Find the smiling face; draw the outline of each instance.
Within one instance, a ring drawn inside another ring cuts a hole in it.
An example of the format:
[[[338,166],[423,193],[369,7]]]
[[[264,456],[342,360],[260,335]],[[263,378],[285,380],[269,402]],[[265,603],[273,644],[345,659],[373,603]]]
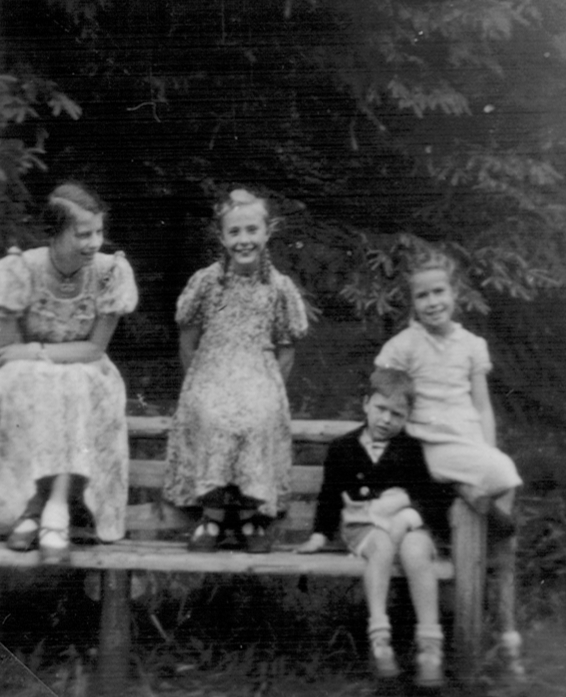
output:
[[[364,400],[363,407],[366,416],[367,428],[373,441],[383,441],[391,439],[402,430],[407,420],[409,413],[409,406],[407,398],[403,393],[394,393],[388,397],[376,391],[374,394]]]
[[[430,269],[415,272],[410,279],[412,301],[417,320],[431,333],[444,336],[450,332],[452,319],[456,304],[456,295],[449,279],[447,272],[441,269]]]
[[[262,252],[265,248],[270,236],[265,207],[260,200],[255,203],[236,206],[224,214],[221,221],[220,241],[230,258],[230,265],[233,271],[242,274],[250,274],[259,269]]]
[[[65,266],[68,271],[92,263],[95,255],[100,249],[104,240],[104,213],[94,213],[83,209],[73,203],[72,216],[72,221],[53,241],[52,245],[54,253],[60,265]]]

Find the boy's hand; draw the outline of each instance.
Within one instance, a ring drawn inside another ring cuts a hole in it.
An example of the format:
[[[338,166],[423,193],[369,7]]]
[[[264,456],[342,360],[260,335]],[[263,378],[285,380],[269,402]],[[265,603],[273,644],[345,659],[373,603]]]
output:
[[[295,551],[300,554],[310,554],[315,553],[323,549],[327,541],[325,535],[318,533],[313,533],[310,537],[308,541],[299,546]]]

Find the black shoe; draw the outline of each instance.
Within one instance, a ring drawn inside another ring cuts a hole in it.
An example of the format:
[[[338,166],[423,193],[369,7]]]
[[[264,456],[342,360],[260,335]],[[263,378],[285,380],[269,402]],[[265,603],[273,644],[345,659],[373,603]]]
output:
[[[490,539],[500,540],[512,537],[517,534],[517,523],[514,515],[505,513],[493,505],[488,512],[487,519],[488,535]]]
[[[243,524],[244,529],[248,525],[252,525],[253,529],[252,533],[248,535],[243,534],[242,536],[245,541],[245,548],[248,553],[258,553],[256,554],[268,553],[271,551],[272,543],[272,536],[270,530],[271,519],[261,516],[255,516]]]
[[[199,522],[188,543],[188,549],[191,551],[216,551],[221,535],[221,528],[219,523],[215,521],[211,521],[208,517],[203,517]],[[216,536],[210,532],[210,526],[215,525],[218,529]]]

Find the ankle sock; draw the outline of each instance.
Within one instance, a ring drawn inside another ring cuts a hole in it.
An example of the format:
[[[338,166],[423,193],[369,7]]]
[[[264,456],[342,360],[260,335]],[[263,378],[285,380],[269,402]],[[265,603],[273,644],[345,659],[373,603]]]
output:
[[[48,501],[45,506],[41,516],[41,527],[43,530],[40,541],[40,546],[46,546],[56,548],[65,548],[68,544],[70,515],[68,505],[60,502]]]

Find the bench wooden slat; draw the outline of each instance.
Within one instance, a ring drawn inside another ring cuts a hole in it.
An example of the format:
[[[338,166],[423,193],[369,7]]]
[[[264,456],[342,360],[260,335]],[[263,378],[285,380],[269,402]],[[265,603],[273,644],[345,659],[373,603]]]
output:
[[[361,422],[349,420],[348,421],[310,420],[294,419],[291,423],[292,438],[296,441],[302,441],[327,443],[340,436],[344,435],[359,426]],[[172,417],[160,417],[128,416],[128,423],[129,434],[133,438],[165,438],[171,426]]]
[[[129,480],[129,486],[135,488],[161,489],[163,485],[166,463],[162,460],[140,460],[134,459],[130,461]],[[311,466],[302,465],[292,467],[291,474],[291,485],[294,495],[309,495],[316,496],[322,483],[323,470],[322,466],[315,465]]]
[[[126,524],[127,530],[131,532],[145,532],[185,531],[194,526],[195,519],[189,514],[164,501],[157,503],[150,502],[130,505],[127,507]],[[292,500],[289,505],[287,516],[276,522],[277,537],[282,538],[285,532],[303,533],[303,540],[307,537],[311,530],[316,504],[314,500],[310,501]]]
[[[69,566],[74,568],[140,570],[167,572],[210,573],[237,573],[283,575],[314,575],[358,577],[363,573],[364,562],[359,558],[341,553],[320,553],[312,555],[300,555],[290,551],[277,551],[262,555],[255,555],[242,552],[187,552],[184,543],[158,541],[121,541],[114,544],[72,549]],[[39,565],[39,552],[29,552],[24,554],[7,549],[4,544],[0,544],[0,566],[30,567]],[[453,576],[452,562],[441,560],[435,564],[439,580],[450,580]]]

